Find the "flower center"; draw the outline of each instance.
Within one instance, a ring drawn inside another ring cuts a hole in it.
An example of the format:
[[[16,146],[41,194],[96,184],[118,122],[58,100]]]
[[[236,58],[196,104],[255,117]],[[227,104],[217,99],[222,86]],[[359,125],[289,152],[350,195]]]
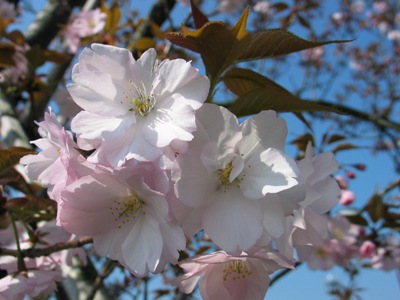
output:
[[[154,107],[156,103],[156,99],[153,93],[148,94],[146,90],[146,88],[143,82],[142,83],[142,87],[140,87],[134,84],[132,80],[128,81],[133,85],[136,92],[135,95],[128,95],[126,92],[123,92],[124,96],[125,94],[125,99],[129,101],[132,106],[129,110],[141,116],[146,116]],[[132,94],[134,88],[130,88],[129,91]]]
[[[251,268],[249,264],[245,261],[239,260],[235,260],[233,261],[225,262],[223,265],[223,277],[224,281],[231,279],[234,280],[238,280],[243,279],[252,274]]]
[[[233,167],[233,161],[231,161],[224,167],[226,168],[220,169],[218,170],[219,178],[220,185],[226,187],[230,185],[230,175],[232,171]]]
[[[222,169],[218,169],[219,181],[220,186],[223,190],[225,193],[233,183],[237,188],[240,188],[240,184],[244,179],[245,175],[246,174],[242,173],[244,165],[244,160],[240,157],[243,155],[234,154],[230,154],[228,161]]]
[[[122,201],[115,200],[112,207],[109,208],[112,216],[114,217],[114,221],[119,223],[118,228],[121,228],[122,226],[136,218],[139,213],[145,214],[145,211],[143,209],[143,202],[135,195],[132,194]]]

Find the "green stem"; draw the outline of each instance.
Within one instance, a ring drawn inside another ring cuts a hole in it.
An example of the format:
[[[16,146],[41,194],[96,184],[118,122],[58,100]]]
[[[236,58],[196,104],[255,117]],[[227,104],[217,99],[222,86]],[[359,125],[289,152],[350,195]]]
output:
[[[25,265],[21,248],[20,246],[19,237],[18,231],[16,226],[16,222],[14,217],[13,214],[10,213],[12,224],[14,234],[17,248],[17,263],[18,271],[20,272],[27,271],[26,265]]]

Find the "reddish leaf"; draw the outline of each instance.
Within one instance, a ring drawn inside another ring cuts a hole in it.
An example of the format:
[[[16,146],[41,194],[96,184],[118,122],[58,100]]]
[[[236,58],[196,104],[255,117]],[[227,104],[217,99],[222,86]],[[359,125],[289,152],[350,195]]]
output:
[[[205,25],[205,24],[209,22],[207,16],[202,13],[194,2],[193,0],[190,1],[191,5],[192,13],[196,29],[198,29]]]
[[[284,55],[328,44],[348,42],[351,40],[337,40],[321,42],[314,42],[305,40],[283,29],[269,29],[267,30],[258,32],[252,35],[250,43],[246,51],[239,57],[239,61],[253,60]]]
[[[355,209],[347,208],[349,209],[343,209],[339,211],[339,214],[342,216],[346,217],[351,223],[362,226],[368,226],[368,221],[362,216],[360,211]]]
[[[134,43],[133,48],[142,51],[144,51],[155,46],[155,42],[152,38],[146,37],[144,37],[139,39]]]
[[[383,201],[382,197],[378,194],[374,194],[370,199],[366,207],[366,211],[367,211],[372,220],[372,221],[376,222],[382,218],[383,216]]]
[[[11,41],[15,44],[21,46],[25,46],[25,37],[22,32],[18,31],[19,30],[15,30],[11,32],[6,34],[5,37]]]
[[[301,100],[279,85],[266,77],[251,70],[246,69],[236,68],[228,71],[223,78],[225,85],[233,92],[239,96],[239,97],[230,108],[232,112],[239,116],[245,116],[258,113],[263,110],[268,110],[270,109],[281,112],[321,111],[333,111],[338,112],[334,108],[318,104],[313,102]]]
[[[49,220],[54,219],[55,215],[56,207],[56,202],[50,199],[46,198],[39,197],[34,195],[27,195],[26,197],[16,198],[7,201],[6,208],[14,214],[19,219],[23,220],[27,222],[31,222],[43,220]]]
[[[31,154],[36,154],[37,152],[29,148],[19,147],[10,147],[12,148],[4,149],[0,149],[0,173],[4,171],[8,168],[13,166],[18,163],[19,163],[20,158],[21,158],[26,155]]]
[[[355,145],[348,143],[342,143],[335,147],[332,151],[334,153],[338,153],[336,152],[347,150],[358,149],[359,147]]]
[[[15,62],[13,58],[15,52],[15,48],[12,44],[6,43],[0,41],[0,67],[6,67],[15,65]]]
[[[246,9],[235,26],[229,29],[228,24],[221,22],[209,22],[199,29],[191,32],[186,26],[182,25],[182,33],[167,33],[165,37],[173,43],[196,52],[200,53],[208,74],[213,78],[217,78],[222,72],[241,56],[243,52],[247,49],[250,38],[249,33],[245,30],[249,9]]]
[[[290,144],[296,145],[299,150],[305,152],[307,145],[310,141],[311,141],[314,146],[314,136],[308,133],[301,136],[296,139],[291,141]]]
[[[0,173],[0,185],[6,185],[10,186],[16,190],[20,191],[26,194],[33,194],[35,191],[40,190],[41,187],[35,186],[37,185],[31,184],[31,185],[26,182],[24,177],[14,168],[9,168],[4,171]]]
[[[70,62],[71,58],[72,58],[71,55],[70,55],[60,52],[52,50],[44,50],[43,54],[44,56],[45,61],[48,61],[60,64],[65,64],[69,62]]]
[[[346,137],[341,135],[335,134],[334,134],[330,136],[327,141],[327,144],[329,144],[342,140],[346,139]]]
[[[121,11],[118,4],[114,1],[109,9],[105,5],[105,1],[102,1],[101,5],[101,9],[105,14],[106,12],[106,23],[104,29],[104,31],[109,33],[113,33],[118,29],[118,25],[121,18]]]

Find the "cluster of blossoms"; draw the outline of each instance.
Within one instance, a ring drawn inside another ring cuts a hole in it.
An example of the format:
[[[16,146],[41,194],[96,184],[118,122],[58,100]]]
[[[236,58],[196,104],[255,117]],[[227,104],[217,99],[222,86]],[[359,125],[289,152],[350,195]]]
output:
[[[352,259],[356,259],[373,268],[388,271],[398,269],[400,265],[400,245],[396,236],[388,237],[384,240],[380,241],[380,245],[378,246],[368,238],[363,227],[352,224],[343,216],[337,216],[329,221],[329,231],[332,237],[326,244],[320,247],[309,246],[309,252],[311,253],[304,258],[307,262],[310,269],[317,270],[328,270],[335,266],[340,266],[345,267],[350,265]]]
[[[0,268],[8,274],[0,280],[0,299],[23,299],[27,295],[33,298],[52,293],[56,288],[56,282],[62,282],[67,275],[60,266],[65,265],[72,266],[72,257],[76,255],[80,257],[84,264],[86,261],[86,255],[84,250],[79,248],[71,250],[64,250],[56,252],[44,257],[24,259],[24,271],[17,270],[18,263],[17,258],[10,256],[0,256]],[[51,246],[60,243],[68,242],[73,240],[74,236],[68,233],[58,226],[53,222],[41,222],[35,230],[29,229],[30,233],[19,223],[17,223],[17,229],[19,237],[19,246],[22,250],[31,248],[33,246],[37,249]],[[8,249],[16,251],[18,247],[15,240],[13,230],[10,225],[6,230],[3,230],[0,240],[0,245]],[[34,245],[31,244],[34,239]]]
[[[70,53],[77,53],[78,50],[81,44],[81,39],[89,37],[98,33],[102,31],[106,23],[106,14],[99,8],[87,11],[81,11],[76,15],[72,17],[64,33],[64,40],[69,49]]]
[[[136,61],[127,49],[93,43],[91,48],[84,49],[72,71],[72,83],[67,86],[72,99],[83,109],[71,120],[71,128],[77,137],[75,142],[72,132],[61,127],[51,110],[45,114],[44,121],[38,123],[41,139],[32,142],[43,151],[36,155],[28,155],[21,159],[30,178],[38,181],[48,189],[49,196],[57,202],[57,224],[72,234],[92,237],[95,250],[98,254],[118,261],[137,277],[146,276],[148,272],[157,273],[162,271],[167,263],[178,264],[179,251],[185,249],[186,240],[201,230],[222,250],[215,253],[187,259],[179,263],[188,273],[173,281],[183,292],[190,293],[201,276],[200,291],[205,299],[262,299],[269,285],[268,275],[280,268],[293,268],[296,247],[302,259],[306,257],[311,246],[322,246],[329,238],[328,224],[325,215],[338,201],[340,188],[331,174],[337,171],[338,166],[332,154],[315,155],[309,144],[304,158],[297,162],[284,152],[287,130],[285,121],[272,111],[264,111],[241,123],[228,109],[212,104],[204,104],[209,92],[209,81],[207,77],[198,75],[198,70],[182,59],[157,61],[155,49],[148,50]]]
[[[15,6],[7,1],[5,0],[0,0],[0,18],[3,20],[10,20],[14,19],[17,15],[16,11],[15,10]]]
[[[27,44],[19,44],[11,43],[12,47],[14,48],[12,58],[14,65],[6,67],[0,71],[0,84],[14,85],[18,84],[25,79],[28,72],[28,61],[25,54],[30,48]],[[13,22],[17,15],[14,5],[4,0],[0,0],[0,28],[8,24]],[[7,38],[4,42],[8,43],[10,42]],[[0,36],[2,42],[4,41]]]

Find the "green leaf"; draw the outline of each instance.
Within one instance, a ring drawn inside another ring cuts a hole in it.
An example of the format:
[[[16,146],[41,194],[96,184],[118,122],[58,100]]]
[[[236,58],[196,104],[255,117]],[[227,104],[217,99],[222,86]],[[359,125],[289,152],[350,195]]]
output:
[[[263,110],[274,110],[280,112],[322,111],[326,111],[339,112],[331,107],[325,106],[312,102],[302,100],[292,94],[284,88],[268,78],[249,69],[236,68],[230,70],[224,75],[223,80],[227,88],[239,96],[239,97],[229,109],[238,116],[245,116],[258,113]]]
[[[247,50],[237,60],[242,61],[261,59],[271,57],[275,57],[292,53],[333,43],[342,43],[352,41],[350,40],[339,40],[316,42],[305,40],[283,29],[269,29],[252,34]]]
[[[10,147],[12,148],[4,149],[0,149],[0,173],[13,166],[18,163],[19,163],[20,158],[21,158],[26,155],[31,154],[37,154],[37,152],[29,148],[19,147]]]

